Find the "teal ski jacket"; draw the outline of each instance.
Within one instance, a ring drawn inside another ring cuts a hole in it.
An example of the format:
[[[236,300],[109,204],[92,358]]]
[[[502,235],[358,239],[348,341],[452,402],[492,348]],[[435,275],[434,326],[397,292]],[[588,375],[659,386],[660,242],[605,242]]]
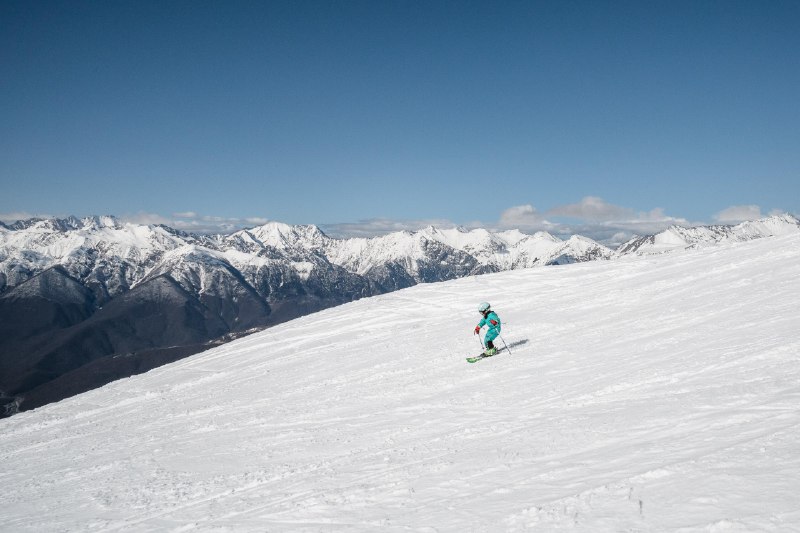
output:
[[[489,333],[500,333],[500,329],[502,328],[502,324],[500,322],[500,317],[493,311],[489,311],[489,314],[478,322],[478,327],[481,328],[484,326],[489,326]]]

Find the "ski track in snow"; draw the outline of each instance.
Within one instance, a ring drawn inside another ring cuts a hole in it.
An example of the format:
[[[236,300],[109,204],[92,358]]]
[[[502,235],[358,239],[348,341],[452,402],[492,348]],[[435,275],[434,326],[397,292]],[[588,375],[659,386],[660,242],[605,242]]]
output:
[[[783,531],[800,531],[800,236],[791,236],[718,246],[697,251],[502,273],[421,286],[340,306],[275,327],[178,362],[0,422],[1,531]],[[464,358],[481,350],[471,331],[479,317],[475,309],[479,301],[490,300],[504,322],[503,336],[513,349],[470,366]]]

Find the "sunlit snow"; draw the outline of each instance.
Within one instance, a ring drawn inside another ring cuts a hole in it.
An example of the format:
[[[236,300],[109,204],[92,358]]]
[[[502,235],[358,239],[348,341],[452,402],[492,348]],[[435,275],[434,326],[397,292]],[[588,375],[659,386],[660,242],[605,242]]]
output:
[[[800,529],[800,240],[797,234],[667,254],[508,272],[425,285],[355,302],[297,319],[156,370],[0,422],[1,531],[556,531],[796,531]],[[512,349],[472,365],[464,360],[482,349],[471,331],[479,319],[477,304],[489,300],[504,321],[503,337]]]

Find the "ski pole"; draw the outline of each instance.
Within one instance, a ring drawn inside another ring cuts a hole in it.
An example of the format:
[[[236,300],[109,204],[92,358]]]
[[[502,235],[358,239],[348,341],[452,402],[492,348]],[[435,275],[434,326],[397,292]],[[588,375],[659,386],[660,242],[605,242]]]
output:
[[[505,341],[499,333],[498,332],[498,336],[502,341],[506,350],[507,350],[510,356],[512,353],[508,347],[508,346]]]

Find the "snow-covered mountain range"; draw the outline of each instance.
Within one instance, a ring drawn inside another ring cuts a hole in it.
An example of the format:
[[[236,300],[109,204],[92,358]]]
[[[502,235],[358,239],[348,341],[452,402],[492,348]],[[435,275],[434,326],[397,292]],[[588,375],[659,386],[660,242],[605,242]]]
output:
[[[742,242],[770,236],[790,235],[800,231],[800,220],[789,214],[784,214],[753,221],[748,221],[735,225],[718,225],[691,227],[672,226],[666,230],[654,235],[635,237],[618,247],[614,256],[619,256],[635,253],[640,255],[661,253],[684,249],[691,249],[728,242]]]
[[[0,508],[0,531],[27,532],[60,531],[411,532],[552,532],[787,532],[800,530],[800,338],[800,233],[677,253],[535,269],[523,269],[418,286],[354,302],[290,321],[154,370],[0,422],[3,499]],[[464,358],[481,350],[472,332],[480,300],[489,300],[504,322],[502,337],[511,349],[470,366]]]
[[[124,223],[113,217],[33,219],[0,226],[0,394],[11,411],[32,407],[186,355],[214,342],[335,305],[423,283],[501,271],[614,258],[624,255],[654,253],[732,240],[739,241],[800,231],[800,222],[790,214],[735,226],[675,227],[657,235],[633,239],[615,251],[586,237],[576,236],[563,240],[544,232],[529,235],[518,231],[492,232],[484,229],[442,228],[429,227],[415,232],[399,232],[376,238],[334,239],[314,226],[292,226],[275,222],[225,235],[195,235],[164,226]]]
[[[115,296],[154,276],[181,271],[177,276],[185,290],[196,290],[203,273],[191,280],[184,273],[202,262],[211,267],[224,263],[241,272],[254,288],[260,285],[257,279],[265,267],[282,269],[282,283],[293,277],[306,281],[315,269],[325,270],[336,267],[378,283],[385,278],[383,271],[390,270],[405,279],[389,281],[389,287],[446,279],[472,274],[612,257],[611,250],[589,239],[577,236],[565,241],[544,232],[528,235],[515,231],[493,233],[483,229],[467,230],[461,228],[443,229],[431,227],[415,232],[397,232],[382,237],[343,239],[330,238],[315,226],[292,226],[276,222],[226,235],[197,235],[181,232],[162,225],[140,225],[120,222],[112,217],[92,217],[81,219],[72,217],[65,219],[30,220],[0,228],[0,290],[19,285],[34,275],[56,265],[61,265],[75,278],[93,286],[101,299]]]

